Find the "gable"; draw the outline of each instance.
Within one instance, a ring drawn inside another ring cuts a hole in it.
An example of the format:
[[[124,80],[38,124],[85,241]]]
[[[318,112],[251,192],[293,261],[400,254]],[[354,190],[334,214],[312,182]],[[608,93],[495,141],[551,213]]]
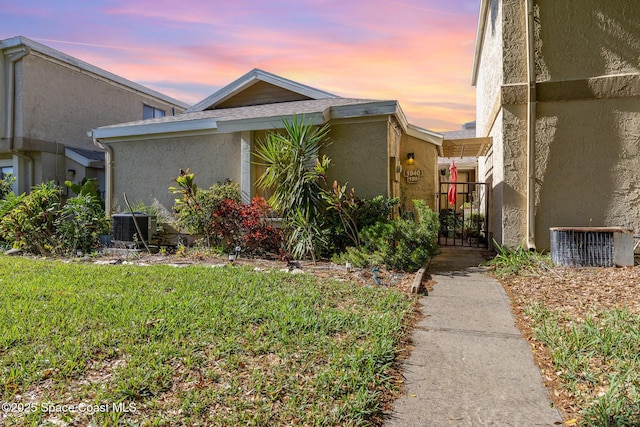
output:
[[[220,109],[240,107],[294,101],[299,101],[310,100],[311,98],[302,94],[262,81],[257,82],[240,92],[216,105],[209,109]]]
[[[336,95],[310,87],[255,68],[248,73],[188,109],[188,113],[208,110],[270,104],[295,101],[300,101],[333,98],[338,98]]]

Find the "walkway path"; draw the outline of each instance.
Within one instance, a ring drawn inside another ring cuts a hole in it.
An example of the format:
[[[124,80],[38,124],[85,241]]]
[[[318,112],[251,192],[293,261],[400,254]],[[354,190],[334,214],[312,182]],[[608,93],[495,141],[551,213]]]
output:
[[[413,332],[414,350],[404,366],[406,393],[396,403],[395,409],[388,422],[387,426],[552,426],[563,419],[558,411],[552,408],[539,371],[534,362],[528,345],[515,326],[509,299],[499,283],[485,274],[478,265],[484,261],[479,250],[464,248],[444,248],[443,253],[433,260],[429,272],[436,283],[433,292],[420,299],[425,317]]]

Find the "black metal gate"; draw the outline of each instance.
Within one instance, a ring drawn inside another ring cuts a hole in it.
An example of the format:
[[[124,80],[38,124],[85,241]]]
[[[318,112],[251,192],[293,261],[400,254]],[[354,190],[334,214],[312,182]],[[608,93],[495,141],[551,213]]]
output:
[[[440,221],[439,244],[443,246],[452,246],[489,247],[488,218],[489,206],[488,187],[487,183],[479,182],[440,182],[437,202]]]

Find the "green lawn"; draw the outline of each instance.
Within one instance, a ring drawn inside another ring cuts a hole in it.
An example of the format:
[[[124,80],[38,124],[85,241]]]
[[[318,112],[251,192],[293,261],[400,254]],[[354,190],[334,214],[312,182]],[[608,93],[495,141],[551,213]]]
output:
[[[413,309],[414,298],[395,291],[278,272],[255,272],[247,268],[198,266],[189,267],[114,265],[102,266],[0,256],[0,401],[4,403],[0,416],[1,425],[48,425],[46,421],[60,420],[78,425],[91,421],[94,425],[361,425],[380,422],[381,395],[394,389],[389,372]]]

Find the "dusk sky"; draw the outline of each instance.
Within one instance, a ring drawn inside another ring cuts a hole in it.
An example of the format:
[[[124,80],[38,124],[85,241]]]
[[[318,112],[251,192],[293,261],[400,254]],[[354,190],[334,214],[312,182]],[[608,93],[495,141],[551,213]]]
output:
[[[0,40],[21,35],[190,104],[196,103],[256,67],[307,85],[345,97],[399,101],[410,123],[436,131],[458,130],[462,123],[475,120],[475,92],[471,84],[471,76],[479,0],[184,0],[180,1],[154,0],[0,0]]]

